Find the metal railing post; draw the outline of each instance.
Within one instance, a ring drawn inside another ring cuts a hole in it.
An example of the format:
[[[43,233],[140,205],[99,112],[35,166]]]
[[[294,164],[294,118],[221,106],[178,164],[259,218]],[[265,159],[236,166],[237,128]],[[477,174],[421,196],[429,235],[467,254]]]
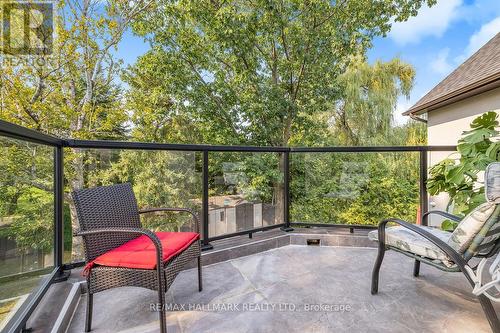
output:
[[[428,210],[428,193],[426,188],[427,178],[428,156],[428,152],[425,148],[420,151],[420,172],[419,179],[420,201],[420,206],[422,217]],[[422,225],[428,225],[428,216],[425,216],[422,220]]]
[[[63,235],[64,231],[63,210],[63,184],[64,180],[63,171],[63,148],[59,146],[55,148],[54,155],[54,195],[55,193],[54,202],[54,252],[55,258],[54,262],[56,267],[59,267],[63,265],[64,239]]]
[[[209,154],[208,150],[203,150],[203,166],[202,170],[203,176],[203,182],[202,205],[202,215],[203,213],[202,220],[203,225],[202,246],[202,250],[206,250],[213,249],[213,246],[209,242]]]
[[[284,182],[283,180],[284,186],[284,212],[283,216],[285,225],[280,229],[287,232],[295,230],[290,225],[289,211],[290,205],[290,190],[289,186],[290,180],[290,164],[289,157],[290,151],[284,151],[283,154],[283,164]]]
[[[62,145],[55,146],[54,155],[54,266],[59,269],[59,274],[54,278],[54,282],[66,281],[69,276],[69,272],[64,272],[64,215],[63,211],[64,207],[64,150]]]

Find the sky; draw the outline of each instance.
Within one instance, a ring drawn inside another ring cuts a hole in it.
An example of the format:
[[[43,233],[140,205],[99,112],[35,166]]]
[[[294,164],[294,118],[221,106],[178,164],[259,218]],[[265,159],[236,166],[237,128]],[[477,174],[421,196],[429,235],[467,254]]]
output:
[[[497,33],[500,32],[500,0],[438,0],[436,5],[429,7],[425,6],[421,8],[417,16],[411,18],[405,22],[397,22],[393,24],[391,31],[386,37],[378,37],[373,42],[373,48],[368,51],[368,58],[371,63],[377,60],[388,60],[397,57],[414,66],[416,73],[415,83],[409,99],[400,98],[394,114],[394,119],[397,124],[405,123],[409,118],[401,115],[464,61]],[[146,52],[150,47],[140,38],[128,31],[118,48],[118,57],[122,58],[126,64],[133,64],[138,57]]]
[[[437,5],[421,8],[418,15],[405,22],[396,22],[387,37],[374,39],[373,47],[368,53],[369,61],[386,60],[397,57],[414,66],[416,73],[415,83],[409,100],[400,97],[394,116],[396,123],[404,123],[408,118],[400,114],[408,109],[497,33],[500,32],[500,0],[438,0]]]

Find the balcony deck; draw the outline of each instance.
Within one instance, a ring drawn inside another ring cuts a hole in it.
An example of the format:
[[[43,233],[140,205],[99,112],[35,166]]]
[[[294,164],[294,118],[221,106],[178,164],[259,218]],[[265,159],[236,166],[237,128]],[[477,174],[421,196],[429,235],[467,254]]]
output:
[[[168,311],[167,320],[169,332],[381,332],[491,332],[479,304],[462,274],[442,272],[426,265],[422,265],[420,278],[412,277],[413,260],[392,251],[387,252],[381,270],[379,294],[375,296],[370,295],[370,279],[372,267],[376,256],[376,249],[367,247],[317,246],[288,245],[283,247],[209,265],[204,267],[204,289],[201,293],[197,291],[197,273],[192,269],[180,273],[167,295],[167,301],[178,311]],[[120,288],[99,293],[94,296],[94,309],[93,332],[158,332],[157,313],[151,310],[151,304],[156,302],[156,292],[136,288]],[[81,297],[67,332],[83,332],[85,313],[85,297]],[[331,305],[327,308],[307,310],[305,305]]]

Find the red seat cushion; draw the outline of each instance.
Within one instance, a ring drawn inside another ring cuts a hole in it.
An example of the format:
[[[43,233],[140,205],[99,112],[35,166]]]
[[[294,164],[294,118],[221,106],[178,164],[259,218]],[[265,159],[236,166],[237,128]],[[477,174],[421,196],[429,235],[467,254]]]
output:
[[[85,270],[88,272],[95,264],[105,266],[130,268],[145,269],[156,269],[156,249],[152,241],[146,235],[142,235],[128,242],[101,255],[88,264]],[[155,232],[161,242],[162,246],[163,261],[166,262],[189,247],[195,241],[199,239],[199,234],[192,232]]]

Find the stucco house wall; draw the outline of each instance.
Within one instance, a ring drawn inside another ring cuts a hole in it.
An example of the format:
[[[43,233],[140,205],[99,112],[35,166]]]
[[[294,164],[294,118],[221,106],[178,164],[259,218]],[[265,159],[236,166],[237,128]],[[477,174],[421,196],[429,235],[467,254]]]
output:
[[[484,112],[493,111],[500,112],[500,88],[495,89],[483,93],[435,110],[428,113],[428,141],[430,145],[454,145],[461,136],[462,132],[469,129],[469,125],[473,119]]]
[[[428,118],[428,145],[456,145],[462,134],[462,132],[470,129],[470,123],[480,114],[490,111],[494,111],[500,114],[500,88],[497,88],[432,111],[427,114]],[[449,200],[447,194],[442,194],[429,198],[430,209],[435,209],[446,210],[446,206]],[[429,158],[430,165],[434,165],[451,154],[448,152],[431,152]],[[432,225],[440,225],[442,219],[438,217],[432,217],[428,223]]]
[[[470,124],[474,118],[483,113],[490,111],[494,111],[500,114],[500,87],[496,89],[474,96],[433,111],[428,113],[428,145],[456,145],[462,134],[462,132],[470,129]],[[432,152],[430,158],[430,165],[435,164],[449,155],[449,153],[443,152]]]

